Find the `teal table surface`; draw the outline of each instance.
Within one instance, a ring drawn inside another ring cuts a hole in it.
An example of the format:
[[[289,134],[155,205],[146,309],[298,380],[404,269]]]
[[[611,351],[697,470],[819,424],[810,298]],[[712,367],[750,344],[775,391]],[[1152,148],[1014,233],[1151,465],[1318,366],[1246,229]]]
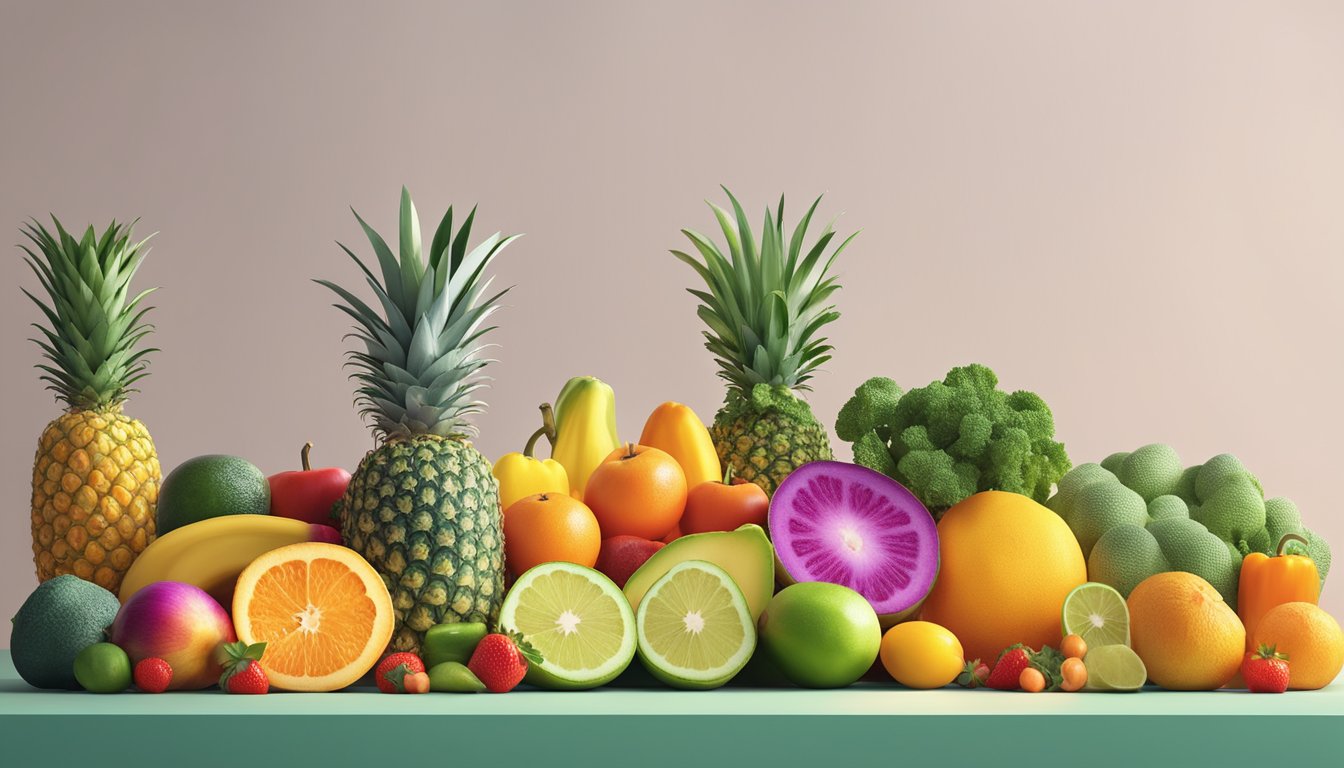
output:
[[[1150,690],[1129,694],[1032,694],[949,688],[917,692],[891,684],[865,683],[834,691],[732,687],[708,692],[673,692],[633,669],[611,686],[590,692],[560,693],[520,689],[506,695],[387,695],[366,684],[332,694],[227,695],[215,689],[154,695],[38,691],[21,682],[6,651],[0,653],[0,765],[245,765],[409,765],[432,759],[435,765],[479,760],[503,766],[543,761],[548,765],[621,766],[704,765],[824,765],[875,760],[942,766],[1019,765],[1134,766],[1275,765],[1287,759],[1324,766],[1344,764],[1344,677],[1323,690],[1270,696],[1231,691],[1184,693]]]

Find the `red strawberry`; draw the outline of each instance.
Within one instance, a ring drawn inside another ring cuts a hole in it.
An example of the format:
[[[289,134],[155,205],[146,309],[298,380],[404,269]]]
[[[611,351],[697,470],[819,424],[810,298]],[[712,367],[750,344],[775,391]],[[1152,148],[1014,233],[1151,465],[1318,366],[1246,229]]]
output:
[[[375,673],[375,679],[379,689],[385,693],[402,693],[408,691],[407,676],[426,672],[422,659],[414,653],[404,652],[398,652],[385,657],[379,664]]]
[[[137,663],[134,668],[133,677],[136,686],[143,691],[149,693],[161,693],[166,691],[172,680],[173,672],[171,665],[166,660],[156,657],[148,657]]]
[[[479,642],[467,666],[491,693],[503,693],[513,690],[523,679],[527,671],[529,662],[540,663],[542,659],[535,649],[518,634],[510,632],[489,634]]]
[[[1286,691],[1289,681],[1289,659],[1287,655],[1276,651],[1275,646],[1260,644],[1256,651],[1247,653],[1241,667],[1241,673],[1249,691],[1256,693],[1282,693]]]
[[[247,644],[243,642],[233,642],[223,646],[224,670],[219,683],[221,689],[233,694],[266,694],[269,689],[269,681],[265,671],[259,663],[266,647],[266,643]]]
[[[1019,686],[1019,678],[1022,670],[1029,666],[1031,649],[1021,644],[1016,644],[1002,651],[998,659],[989,674],[985,684],[990,688],[1001,690],[1017,690]]]
[[[424,672],[406,674],[403,679],[403,685],[406,692],[411,694],[428,693],[430,689],[430,680],[428,674]]]
[[[974,688],[984,686],[990,674],[990,668],[978,658],[966,663],[962,673],[956,678],[956,682],[963,687]]]

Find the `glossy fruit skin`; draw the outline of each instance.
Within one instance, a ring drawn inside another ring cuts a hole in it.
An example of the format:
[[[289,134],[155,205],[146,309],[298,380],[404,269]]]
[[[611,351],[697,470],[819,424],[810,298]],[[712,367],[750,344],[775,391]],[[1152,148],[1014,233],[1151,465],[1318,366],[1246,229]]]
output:
[[[216,517],[241,514],[270,514],[270,489],[265,477],[257,467],[241,457],[225,455],[203,455],[186,460],[171,471],[161,484],[156,512],[157,534],[161,536],[185,525]]]
[[[115,693],[123,691],[130,686],[132,679],[132,668],[128,655],[113,643],[101,642],[88,646],[77,655],[73,667],[75,677],[86,690],[95,693]]]
[[[167,690],[171,683],[173,672],[171,665],[165,660],[157,657],[151,657],[140,660],[133,669],[133,679],[137,688],[146,693],[161,693]]]
[[[679,526],[682,535],[715,531],[731,531],[745,524],[752,523],[765,528],[767,524],[770,499],[758,484],[737,478],[729,484],[717,481],[701,483],[692,487],[688,492],[684,511]]]
[[[474,693],[486,690],[484,684],[466,667],[464,663],[449,661],[434,665],[428,670],[429,690],[439,692]]]
[[[785,587],[773,597],[759,620],[759,640],[773,663],[797,686],[813,688],[838,688],[848,686],[862,677],[877,659],[882,637],[877,616],[866,599],[847,587],[821,582],[802,582]]]
[[[1064,637],[1060,645],[1060,652],[1067,658],[1074,658],[1081,659],[1085,657],[1087,652],[1087,642],[1080,636],[1075,634],[1071,634]]]
[[[1210,583],[1195,574],[1173,571],[1153,575],[1141,582],[1131,593],[1127,602],[1130,613],[1131,647],[1144,663],[1149,680],[1169,690],[1213,690],[1226,684],[1239,670],[1245,650],[1245,632],[1240,620]]]
[[[487,635],[476,648],[468,665],[469,670],[483,683],[490,693],[505,693],[514,689],[525,678],[528,667],[528,663],[511,638],[506,635],[499,633]]]
[[[422,647],[422,658],[425,666],[431,669],[437,665],[449,662],[464,664],[469,660],[477,644],[488,634],[487,625],[481,622],[460,622],[436,625],[427,631]]]
[[[415,694],[428,693],[431,689],[431,681],[429,675],[424,672],[419,672],[406,675],[403,681],[404,688],[406,693]]]
[[[896,625],[887,631],[883,637],[880,649],[880,658],[885,669],[896,681],[909,688],[920,689],[941,688],[953,682],[966,667],[961,644],[951,632],[936,624],[922,621],[912,621]]]
[[[421,658],[414,653],[406,652],[392,653],[380,661],[375,671],[375,682],[380,691],[384,693],[398,693],[405,692],[405,676],[426,672],[425,666]]]
[[[224,682],[224,690],[231,694],[263,695],[269,692],[269,680],[262,666],[257,661],[251,661],[229,675]]]
[[[1074,534],[1057,514],[1023,495],[987,490],[976,494],[949,508],[938,522],[940,569],[938,579],[923,605],[920,618],[945,626],[959,638],[968,658],[996,659],[1003,648],[1019,642],[1037,649],[1046,645],[1057,647],[1061,639],[1060,615],[1065,597],[1075,587],[1087,581],[1086,564]]]
[[[1021,690],[1032,693],[1038,693],[1043,691],[1046,686],[1046,681],[1044,676],[1039,670],[1032,667],[1027,667],[1020,671],[1018,685]]]
[[[1261,646],[1256,650],[1246,654],[1241,667],[1241,675],[1249,692],[1256,693],[1283,693],[1288,689],[1290,682],[1290,665],[1287,657],[1271,646]]]
[[[1067,692],[1072,692],[1080,690],[1087,684],[1087,672],[1085,663],[1081,657],[1071,657],[1065,659],[1061,666],[1061,679],[1060,690]]]
[[[655,553],[665,547],[666,543],[628,535],[619,535],[602,540],[597,562],[594,567],[609,578],[619,587],[623,589],[630,576]]]
[[[351,479],[351,474],[343,468],[333,467],[311,469],[308,464],[308,452],[311,446],[308,442],[302,453],[303,469],[283,472],[268,477],[270,493],[270,515],[290,518],[310,523],[336,526],[340,523],[333,514],[334,504],[342,497]]]
[[[610,386],[595,377],[577,376],[566,382],[556,400],[554,410],[556,435],[552,448],[552,458],[564,467],[572,495],[586,502],[586,487],[592,473],[610,453],[619,448],[616,425],[614,392]]]
[[[602,538],[597,518],[584,503],[565,494],[543,493],[522,499],[505,510],[503,522],[506,562],[509,572],[516,576],[542,563],[557,561],[569,562],[593,568],[599,555]]]
[[[722,481],[723,473],[714,443],[705,425],[690,407],[676,402],[664,402],[651,413],[638,440],[641,445],[657,448],[666,452],[676,460],[685,474],[688,487],[693,488],[703,483]]]
[[[1019,646],[1014,646],[1006,649],[1000,654],[991,669],[985,683],[986,687],[998,690],[1016,690],[1020,685],[1021,673],[1030,666],[1029,649]]]
[[[133,664],[150,657],[164,658],[175,670],[169,690],[192,690],[206,688],[217,683],[223,670],[218,653],[220,645],[236,641],[233,624],[227,612],[208,594],[194,585],[166,581],[153,583],[138,591],[122,607],[111,627],[110,640],[125,650]]]
[[[589,477],[584,498],[600,525],[602,538],[625,534],[650,539],[660,538],[677,525],[686,504],[687,490],[685,476],[677,462],[668,454],[658,449],[634,444],[630,444],[611,452]]]
[[[1271,608],[1260,620],[1256,627],[1254,641],[1257,647],[1261,644],[1274,645],[1279,652],[1287,655],[1290,677],[1289,688],[1293,690],[1315,690],[1330,684],[1344,667],[1344,633],[1335,619],[1312,602],[1290,602]]]

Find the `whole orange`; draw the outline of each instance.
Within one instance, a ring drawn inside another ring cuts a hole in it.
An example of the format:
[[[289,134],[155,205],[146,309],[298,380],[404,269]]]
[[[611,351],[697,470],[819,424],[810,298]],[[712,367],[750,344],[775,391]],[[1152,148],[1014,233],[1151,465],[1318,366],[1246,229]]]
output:
[[[1335,619],[1317,605],[1307,602],[1288,602],[1275,607],[1262,616],[1254,632],[1254,641],[1257,646],[1261,643],[1275,646],[1276,650],[1289,656],[1289,688],[1299,690],[1315,690],[1330,684],[1344,667],[1344,633]]]
[[[569,562],[591,568],[595,565],[600,549],[602,536],[595,514],[583,503],[565,494],[545,493],[520,499],[505,511],[503,525],[506,562],[509,572],[516,576],[541,563],[557,561]]]
[[[979,658],[991,664],[1005,647],[1021,642],[1035,648],[1048,644],[1057,647],[1061,639],[1060,617],[1064,598],[1075,587],[1087,581],[1086,564],[1076,538],[1058,515],[1026,496],[998,491],[976,493],[945,511],[938,525],[940,565],[937,581],[923,605],[920,618],[947,628],[960,640],[967,659]]]
[[[1221,687],[1238,673],[1245,651],[1245,630],[1239,618],[1214,587],[1199,576],[1181,571],[1169,571],[1150,576],[1134,588],[1127,601],[1130,617],[1131,647],[1144,663],[1151,681],[1169,690],[1211,690]]]
[[[584,499],[597,518],[603,539],[618,535],[633,535],[648,539],[660,539],[678,524],[686,504],[687,488],[684,472],[672,456],[658,449],[631,443],[612,452],[593,472],[584,491]]]

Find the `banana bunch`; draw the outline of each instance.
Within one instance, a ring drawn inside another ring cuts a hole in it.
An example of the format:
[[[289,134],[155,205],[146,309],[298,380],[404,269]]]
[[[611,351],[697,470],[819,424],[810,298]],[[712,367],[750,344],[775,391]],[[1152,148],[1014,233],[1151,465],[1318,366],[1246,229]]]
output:
[[[207,519],[175,529],[156,539],[136,558],[121,585],[118,598],[124,603],[140,588],[157,581],[177,581],[195,585],[207,592],[229,611],[236,581],[243,569],[261,554],[286,545],[304,542],[341,543],[340,533],[331,527],[288,518],[254,514],[236,514]]]

